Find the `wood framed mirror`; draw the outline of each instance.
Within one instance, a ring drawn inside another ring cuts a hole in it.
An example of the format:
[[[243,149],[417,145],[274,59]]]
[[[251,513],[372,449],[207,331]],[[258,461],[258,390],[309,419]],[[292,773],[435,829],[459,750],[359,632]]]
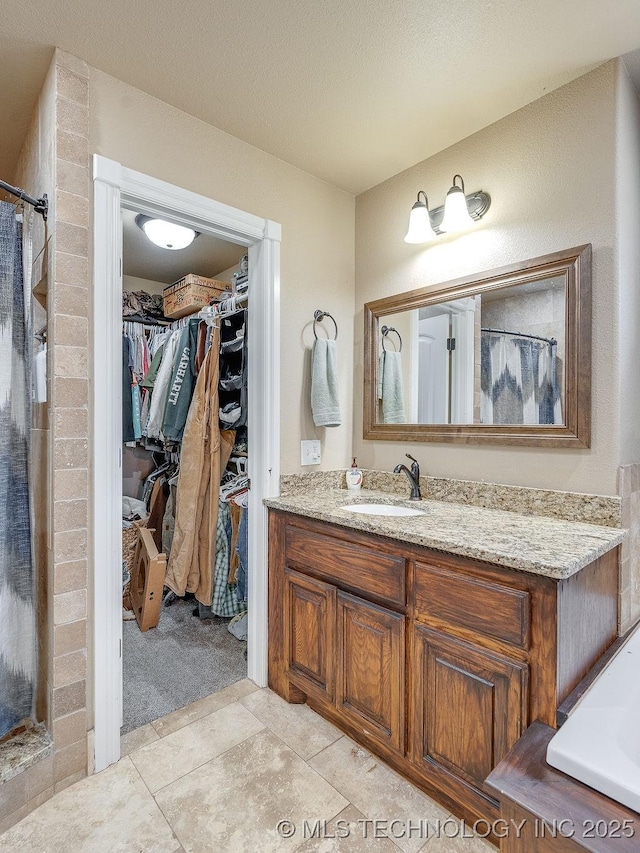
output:
[[[468,277],[384,298],[365,304],[364,438],[377,440],[482,443],[572,448],[590,447],[591,391],[591,245],[589,244]]]

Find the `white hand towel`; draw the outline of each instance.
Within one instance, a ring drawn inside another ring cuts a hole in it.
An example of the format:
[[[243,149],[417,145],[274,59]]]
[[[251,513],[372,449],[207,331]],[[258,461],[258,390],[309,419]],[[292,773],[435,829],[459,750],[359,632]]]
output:
[[[314,344],[312,352],[311,402],[314,424],[323,427],[335,427],[341,424],[339,401],[337,369],[337,344],[335,340],[317,339]]]
[[[404,401],[401,352],[386,351],[383,355],[382,368],[379,372],[382,379],[381,394],[379,389],[379,395],[382,400],[382,408],[383,424],[406,423]]]

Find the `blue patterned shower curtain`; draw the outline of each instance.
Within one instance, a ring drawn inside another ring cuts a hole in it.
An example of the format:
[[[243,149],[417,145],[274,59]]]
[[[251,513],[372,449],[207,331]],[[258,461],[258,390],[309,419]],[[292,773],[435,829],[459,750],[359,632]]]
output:
[[[33,570],[29,484],[29,456],[31,417],[31,354],[24,291],[22,243],[22,227],[17,220],[13,204],[0,201],[0,738],[32,714],[36,665],[35,634],[34,577]]]
[[[559,424],[563,423],[560,385],[558,380],[557,345],[547,341],[483,330],[481,340],[481,422],[485,424],[526,424],[530,425]]]

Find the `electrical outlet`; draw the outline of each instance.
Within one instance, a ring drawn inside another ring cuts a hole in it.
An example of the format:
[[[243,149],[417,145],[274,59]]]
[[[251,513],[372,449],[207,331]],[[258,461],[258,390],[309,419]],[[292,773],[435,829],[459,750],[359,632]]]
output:
[[[321,460],[321,444],[320,440],[303,440],[301,443],[301,465],[303,466],[320,464]]]

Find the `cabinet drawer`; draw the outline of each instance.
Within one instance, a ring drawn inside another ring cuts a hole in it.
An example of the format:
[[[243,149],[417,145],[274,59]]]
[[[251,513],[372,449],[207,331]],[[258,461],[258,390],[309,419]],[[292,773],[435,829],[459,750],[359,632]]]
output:
[[[416,617],[465,629],[473,633],[477,632],[524,649],[529,649],[530,623],[530,596],[528,592],[490,581],[458,573],[438,566],[416,563],[415,582],[415,601]]]
[[[405,583],[405,558],[391,556],[363,547],[339,540],[329,536],[288,525],[286,529],[285,562],[295,568],[300,568],[360,593],[369,594],[384,601],[404,606],[406,602]]]

